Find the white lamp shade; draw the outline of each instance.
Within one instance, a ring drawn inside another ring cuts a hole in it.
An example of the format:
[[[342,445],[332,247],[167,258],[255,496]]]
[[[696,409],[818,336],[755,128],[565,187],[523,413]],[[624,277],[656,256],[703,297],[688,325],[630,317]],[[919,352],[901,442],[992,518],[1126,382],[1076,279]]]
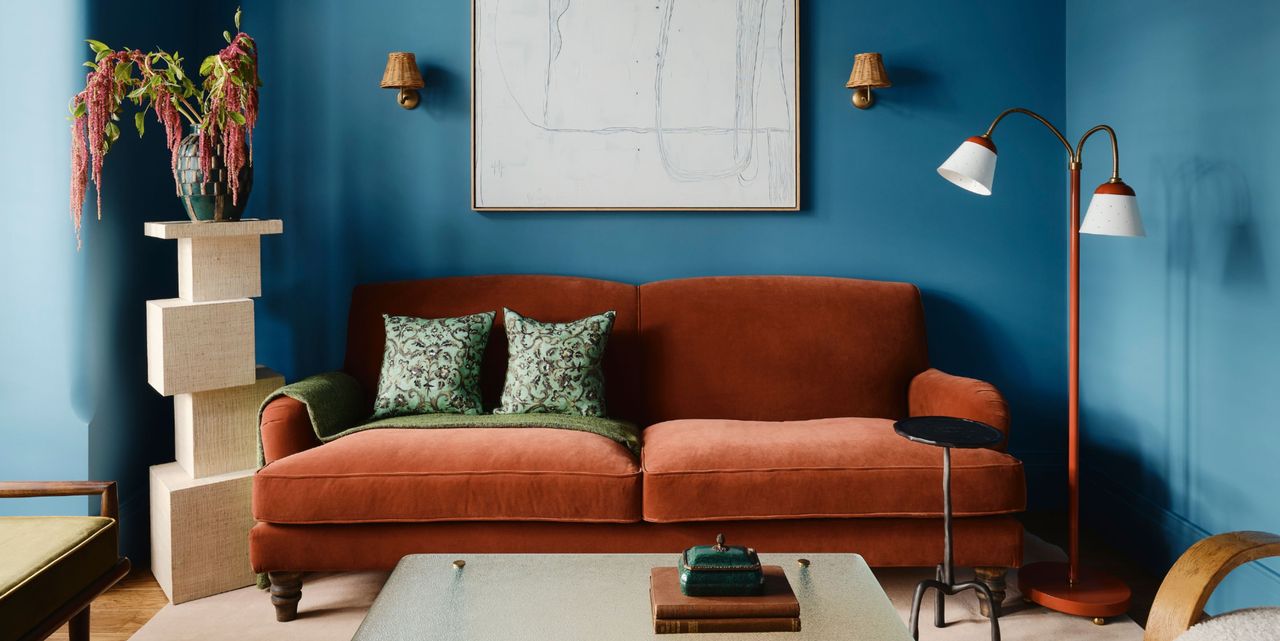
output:
[[[1121,181],[1104,183],[1096,189],[1080,229],[1080,233],[1115,236],[1140,237],[1146,236],[1143,226],[1135,193],[1129,186]]]
[[[997,157],[996,147],[990,139],[980,136],[975,136],[967,139],[937,170],[940,175],[961,188],[982,195],[991,195],[992,186]]]

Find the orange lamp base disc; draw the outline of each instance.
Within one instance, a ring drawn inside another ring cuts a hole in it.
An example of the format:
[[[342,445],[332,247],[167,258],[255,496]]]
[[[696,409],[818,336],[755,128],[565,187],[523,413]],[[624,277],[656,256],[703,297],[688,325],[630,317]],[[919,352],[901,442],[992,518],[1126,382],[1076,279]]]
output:
[[[1101,618],[1117,616],[1126,613],[1130,606],[1131,590],[1121,580],[1098,570],[1081,567],[1077,583],[1068,583],[1068,563],[1044,562],[1025,566],[1018,570],[1018,586],[1024,597],[1035,603],[1056,611],[1077,616]]]

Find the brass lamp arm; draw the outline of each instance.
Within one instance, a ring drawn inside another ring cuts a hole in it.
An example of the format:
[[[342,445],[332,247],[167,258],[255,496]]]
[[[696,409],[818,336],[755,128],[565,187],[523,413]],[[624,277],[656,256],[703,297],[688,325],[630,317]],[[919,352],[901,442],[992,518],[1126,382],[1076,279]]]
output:
[[[1116,135],[1113,129],[1109,126],[1104,124],[1100,124],[1087,131],[1081,138],[1077,146],[1074,157],[1077,164],[1081,161],[1083,146],[1090,136],[1100,131],[1106,131],[1110,137],[1112,154],[1113,168],[1110,182],[1117,182],[1120,180],[1118,172],[1118,144]]]
[[[993,121],[986,132],[982,137],[989,138],[996,127],[1005,117],[1012,113],[1020,113],[1028,116],[1038,121],[1050,130],[1064,146],[1072,163],[1078,163],[1079,159],[1074,152],[1072,147],[1063,134],[1052,124],[1044,117],[1030,110],[1016,107],[1007,109],[998,115]]]

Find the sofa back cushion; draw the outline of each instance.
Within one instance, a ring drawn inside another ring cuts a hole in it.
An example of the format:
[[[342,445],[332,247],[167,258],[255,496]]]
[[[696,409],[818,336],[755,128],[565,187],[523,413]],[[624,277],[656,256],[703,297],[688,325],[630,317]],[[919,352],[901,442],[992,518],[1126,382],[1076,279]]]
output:
[[[640,328],[644,350],[645,417],[650,423],[679,419],[799,420],[832,417],[902,418],[907,413],[907,391],[912,377],[928,367],[923,311],[918,289],[912,284],[822,277],[737,276],[684,279],[648,283],[640,287]]]
[[[500,312],[504,306],[539,321],[567,322],[609,310],[617,312],[604,358],[607,410],[609,416],[636,421],[642,420],[639,366],[641,359],[638,336],[637,291],[634,285],[593,279],[535,275],[496,275],[442,278],[360,285],[354,290],[348,322],[348,338],[345,370],[361,382],[372,405],[378,382],[385,341],[383,314],[432,318],[454,317],[488,311]],[[481,371],[482,398],[487,412],[498,404],[506,371],[507,343],[501,312],[497,314],[491,331]]]

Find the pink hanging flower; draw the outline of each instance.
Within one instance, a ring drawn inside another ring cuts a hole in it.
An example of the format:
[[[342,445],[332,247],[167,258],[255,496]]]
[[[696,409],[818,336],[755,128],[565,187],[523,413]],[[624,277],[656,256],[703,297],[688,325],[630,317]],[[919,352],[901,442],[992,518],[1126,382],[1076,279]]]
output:
[[[220,153],[227,172],[226,180],[234,202],[238,204],[240,171],[252,162],[252,135],[258,115],[258,77],[256,44],[248,34],[223,32],[229,45],[201,64],[202,86],[198,87],[182,69],[182,58],[159,49],[146,54],[138,50],[113,50],[100,41],[88,40],[95,59],[85,64],[93,69],[86,75],[85,88],[71,99],[71,149],[70,210],[79,248],[84,202],[89,181],[94,182],[98,219],[102,216],[101,182],[105,157],[121,134],[119,121],[124,101],[130,101],[140,109],[133,117],[139,136],[143,135],[146,110],[153,110],[164,131],[175,183],[184,122],[199,126],[198,145],[199,166],[206,176],[212,175],[214,153]],[[237,9],[234,22],[238,31],[241,14]]]
[[[71,178],[70,188],[71,192],[70,211],[77,240],[77,249],[81,248],[81,226],[84,201],[88,178],[88,153],[85,142],[86,115],[81,115],[72,118],[71,133]],[[83,94],[79,94],[73,101],[73,106],[83,104]]]
[[[206,87],[211,88],[207,113],[201,133],[201,143],[199,147],[201,169],[209,174],[215,149],[209,139],[216,139],[221,146],[221,155],[227,174],[227,184],[232,193],[233,203],[237,203],[240,187],[240,172],[246,164],[251,164],[252,152],[252,132],[258,116],[258,87],[261,83],[257,73],[256,44],[250,36],[242,32],[231,39],[229,44],[216,55],[221,68],[206,78]]]

